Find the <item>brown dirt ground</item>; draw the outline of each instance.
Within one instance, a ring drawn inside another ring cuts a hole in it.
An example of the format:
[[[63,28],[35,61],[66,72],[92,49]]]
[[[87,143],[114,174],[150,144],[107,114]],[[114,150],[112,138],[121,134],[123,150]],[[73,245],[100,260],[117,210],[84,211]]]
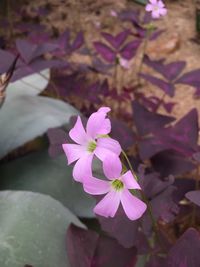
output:
[[[129,1],[123,0],[70,0],[66,1],[48,0],[49,4],[52,8],[52,12],[47,16],[42,19],[42,23],[46,24],[50,29],[58,30],[60,32],[64,31],[67,27],[74,29],[74,32],[78,32],[80,29],[84,30],[86,37],[88,47],[90,47],[93,41],[101,39],[100,34],[100,30],[116,33],[125,26],[117,19],[110,16],[110,11],[113,9],[117,11],[130,7],[144,8]],[[187,60],[187,65],[186,70],[189,71],[200,67],[200,45],[190,40],[196,36],[195,27],[195,8],[193,0],[185,0],[183,1],[166,1],[168,11],[168,15],[160,21],[154,22],[161,28],[166,29],[166,32],[160,36],[158,40],[150,42],[147,48],[148,54],[155,59],[166,57],[168,62],[179,60]],[[200,99],[194,99],[193,93],[194,89],[187,86],[179,85],[177,88],[174,100],[178,103],[173,110],[173,114],[179,118],[188,112],[191,108],[196,107],[200,111]],[[118,79],[126,85],[130,85],[134,83],[135,76],[141,57],[141,53],[140,52],[131,64],[132,68],[129,71],[119,70],[118,75]],[[161,96],[163,93],[158,89],[144,81],[144,85],[141,90],[149,95]],[[31,12],[32,7],[42,6],[47,0],[36,0],[30,2],[25,8]],[[72,59],[76,61],[90,62],[90,57],[77,55]],[[101,23],[101,30],[95,26],[96,23]],[[169,97],[164,98],[170,101]],[[114,79],[111,77],[110,82]]]

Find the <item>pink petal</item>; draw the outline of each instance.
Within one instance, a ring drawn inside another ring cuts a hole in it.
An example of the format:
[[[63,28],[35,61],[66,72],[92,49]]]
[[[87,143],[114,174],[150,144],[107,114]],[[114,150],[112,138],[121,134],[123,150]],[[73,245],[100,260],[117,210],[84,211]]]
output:
[[[97,138],[98,135],[102,135],[110,133],[111,129],[111,124],[109,119],[106,119],[106,112],[104,111],[99,111],[101,112],[96,112],[91,115],[88,120],[87,124],[86,129],[88,136],[89,136],[94,139]]]
[[[126,190],[125,188],[121,194],[121,202],[124,210],[127,216],[130,220],[136,220],[142,216],[145,211],[147,207],[145,203],[136,197],[131,194],[127,189]]]
[[[120,160],[118,156],[112,153],[109,153],[111,154],[108,157],[107,156],[103,162],[103,169],[104,173],[107,178],[112,180],[118,178],[120,178],[122,169],[122,165]]]
[[[153,8],[152,4],[147,4],[145,8],[146,11],[148,12],[153,10]]]
[[[111,186],[109,182],[107,181],[101,180],[94,177],[91,177],[91,178],[87,180],[83,183],[84,191],[92,195],[98,195],[105,194],[109,192]]]
[[[159,10],[155,10],[152,12],[152,16],[154,19],[158,19],[160,16],[160,11]]]
[[[163,17],[164,16],[167,14],[167,9],[166,8],[162,8],[161,10],[160,8],[160,13]]]
[[[156,5],[157,4],[157,0],[149,0],[149,1],[152,5]]]
[[[126,188],[131,189],[141,189],[140,185],[138,184],[136,180],[133,176],[130,170],[128,171],[124,174],[123,174],[121,178],[122,182],[124,182],[124,183],[126,187]]]
[[[80,145],[74,144],[62,144],[63,149],[66,155],[68,160],[68,164],[70,164],[83,156],[87,153],[86,150],[86,148]]]
[[[73,169],[73,176],[75,180],[79,182],[83,182],[92,177],[92,164],[93,154],[89,153],[87,153],[87,154],[80,158],[76,163]]]
[[[163,8],[165,6],[163,2],[162,1],[158,1],[158,4],[157,4],[159,8]]]
[[[96,214],[106,217],[114,217],[116,213],[120,203],[120,194],[118,192],[114,191],[110,191],[99,203],[95,206],[94,211]]]
[[[107,113],[111,111],[112,110],[108,107],[102,107],[100,108],[99,108],[97,112],[103,112],[107,114]]]
[[[86,133],[82,124],[82,122],[79,116],[78,116],[77,120],[73,128],[70,130],[69,135],[71,139],[75,142],[79,144],[86,144],[88,142],[89,138]]]
[[[119,156],[122,150],[120,145],[119,142],[111,138],[107,137],[101,137],[103,138],[98,138],[97,143],[97,147],[100,148],[104,148],[110,151]]]

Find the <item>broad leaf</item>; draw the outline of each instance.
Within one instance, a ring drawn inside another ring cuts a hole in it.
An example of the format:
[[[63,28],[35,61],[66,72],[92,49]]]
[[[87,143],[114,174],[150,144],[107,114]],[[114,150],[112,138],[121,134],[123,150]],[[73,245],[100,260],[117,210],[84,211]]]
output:
[[[0,166],[0,171],[1,175],[0,184],[1,189],[6,190],[23,190],[37,192],[47,194],[59,201],[65,206],[70,209],[74,213],[81,217],[94,217],[93,208],[95,204],[94,199],[83,191],[81,184],[75,182],[72,177],[72,167],[67,166],[67,161],[64,155],[60,156],[55,159],[50,158],[47,151],[41,151],[18,159],[8,163]]]
[[[64,207],[57,201],[48,196],[32,192],[14,191],[4,191],[0,193],[0,212],[1,216],[0,223],[1,230],[0,241],[0,267],[6,267],[10,266],[15,267],[21,267],[27,265],[37,267],[45,267],[43,266],[53,267],[57,266],[62,267],[70,267],[67,256],[67,253],[65,245],[65,234],[70,222],[82,227],[84,226],[81,223],[69,210]]]
[[[13,83],[10,83],[7,88],[6,91],[6,98],[9,99],[10,99],[16,96],[23,95],[37,95],[41,93],[46,87],[48,84],[50,77],[50,70],[48,69],[45,70],[40,73],[42,74],[33,74],[26,77]]]
[[[17,97],[12,100],[5,101],[0,113],[0,158],[4,157],[7,153],[33,139],[38,136],[43,134],[50,128],[56,127],[68,123],[71,116],[73,115],[77,115],[78,113],[72,106],[59,100],[52,99],[47,97],[31,96],[21,96]]]

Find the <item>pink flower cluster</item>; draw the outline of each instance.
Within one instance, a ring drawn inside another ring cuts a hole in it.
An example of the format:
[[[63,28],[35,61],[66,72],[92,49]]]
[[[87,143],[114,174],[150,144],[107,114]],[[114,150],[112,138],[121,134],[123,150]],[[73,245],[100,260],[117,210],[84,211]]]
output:
[[[68,160],[68,164],[76,162],[73,169],[73,176],[75,180],[82,183],[85,191],[86,192],[92,195],[105,195],[94,208],[94,212],[99,215],[106,217],[114,217],[121,202],[121,204],[127,216],[131,220],[136,220],[142,216],[146,209],[146,204],[130,192],[130,189],[141,190],[140,186],[130,171],[124,172],[122,170],[122,164],[120,160],[121,147],[119,142],[109,137],[108,135],[111,131],[111,123],[106,114],[111,110],[107,107],[103,107],[91,115],[87,122],[86,131],[79,116],[74,126],[69,133],[70,138],[76,143],[74,144],[62,144],[63,148]],[[92,164],[94,157],[98,158],[102,163],[105,176],[107,180],[98,179],[92,175]]]
[[[149,0],[149,2],[146,6],[146,8],[145,8],[147,12],[151,12],[152,18],[157,19],[161,17],[166,15],[167,13],[167,9],[165,7],[164,3],[160,0]]]

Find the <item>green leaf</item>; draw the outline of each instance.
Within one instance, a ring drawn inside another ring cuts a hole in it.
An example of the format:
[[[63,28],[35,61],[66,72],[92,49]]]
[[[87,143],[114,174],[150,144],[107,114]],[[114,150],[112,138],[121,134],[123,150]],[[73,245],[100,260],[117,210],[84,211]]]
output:
[[[0,226],[1,230],[0,235],[0,267],[22,267],[27,264],[36,267],[70,267],[68,262],[65,241],[66,231],[70,223],[73,223],[79,226],[84,227],[81,223],[69,210],[64,207],[57,201],[48,196],[36,193],[15,191],[4,191],[0,193]]]
[[[4,190],[24,190],[37,192],[47,194],[58,200],[65,206],[69,208],[72,212],[81,217],[94,217],[93,209],[95,202],[93,198],[89,195],[84,192],[81,184],[74,181],[72,177],[72,167],[67,165],[67,160],[65,156],[60,156],[55,159],[50,158],[46,151],[45,151],[35,153],[0,166],[1,179],[0,180],[0,188]]]
[[[142,5],[146,5],[148,1],[149,0],[132,0],[132,1]]]
[[[78,111],[70,105],[62,101],[46,97],[38,96],[18,96],[11,100],[6,101],[1,109],[0,114],[0,158],[4,157],[8,153],[14,149],[39,136],[45,133],[47,129],[63,125],[68,123],[71,116],[73,115],[77,115]]]
[[[15,82],[9,84],[6,90],[6,100],[11,99],[14,97],[21,95],[37,95],[41,93],[47,86],[50,78],[50,70],[48,69],[41,71],[41,74],[37,74],[37,73],[27,76],[26,77]]]

